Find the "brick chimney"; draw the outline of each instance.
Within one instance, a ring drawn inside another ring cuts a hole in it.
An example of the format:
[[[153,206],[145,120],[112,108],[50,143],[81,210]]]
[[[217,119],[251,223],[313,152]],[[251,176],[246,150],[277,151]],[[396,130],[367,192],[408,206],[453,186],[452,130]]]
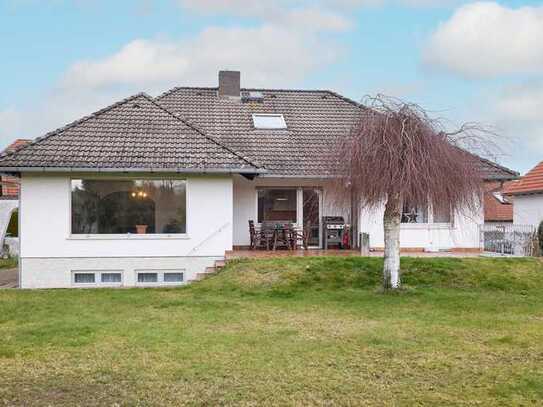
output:
[[[219,97],[236,98],[240,98],[240,71],[219,71],[219,88],[218,93]]]

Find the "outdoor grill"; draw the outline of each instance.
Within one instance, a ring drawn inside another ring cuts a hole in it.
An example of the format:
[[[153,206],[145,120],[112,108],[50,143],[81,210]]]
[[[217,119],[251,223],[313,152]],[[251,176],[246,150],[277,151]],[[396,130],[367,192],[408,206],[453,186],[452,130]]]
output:
[[[322,220],[323,234],[323,248],[328,249],[330,245],[334,245],[340,247],[338,248],[343,248],[343,235],[346,229],[346,224],[342,216],[324,216]]]

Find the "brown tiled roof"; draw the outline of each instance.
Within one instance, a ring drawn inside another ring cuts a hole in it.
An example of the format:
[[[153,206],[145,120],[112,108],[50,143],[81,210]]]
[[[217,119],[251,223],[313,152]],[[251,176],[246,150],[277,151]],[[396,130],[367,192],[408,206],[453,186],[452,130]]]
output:
[[[217,97],[217,88],[195,88],[179,87],[172,90],[158,97],[157,101],[168,109],[194,123],[207,133],[216,137],[234,149],[263,164],[270,174],[288,176],[328,176],[334,174],[334,168],[329,168],[330,164],[327,156],[335,139],[347,133],[359,109],[358,104],[328,91],[277,90],[261,89],[242,89],[242,95],[250,91],[261,91],[264,97],[262,102],[245,102]],[[274,113],[283,115],[288,127],[284,130],[271,130],[255,129],[252,120],[252,113]]]
[[[219,172],[226,171],[255,173],[258,166],[232,150],[176,116],[157,103],[147,94],[138,94],[115,104],[48,134],[38,139],[15,152],[9,152],[0,158],[0,169],[4,171],[14,171],[44,168],[52,170],[56,169],[114,171],[140,170],[145,171],[178,171]]]
[[[335,139],[346,134],[362,106],[356,102],[331,91],[323,90],[241,89],[242,97],[252,91],[262,93],[264,97],[261,102],[245,102],[217,97],[217,87],[177,87],[159,96],[156,100],[170,110],[200,127],[208,134],[219,139],[231,147],[265,166],[269,175],[294,176],[328,176],[334,174],[328,155],[331,146]],[[252,113],[266,113],[283,114],[287,124],[287,130],[261,130],[253,128]],[[517,173],[488,160],[481,159],[482,169],[485,179],[513,179],[517,177]]]
[[[513,222],[513,204],[509,201],[502,202],[496,197],[495,193],[503,193],[503,191],[512,181],[502,183],[498,181],[485,183],[484,204],[484,218],[485,222]]]
[[[513,182],[509,184],[505,191],[506,194],[512,194],[543,193],[543,161],[542,161],[517,181]]]
[[[490,160],[479,157],[481,164],[481,172],[484,179],[489,180],[513,180],[518,178],[519,173],[506,167],[500,165]]]
[[[323,177],[334,175],[336,170],[329,160],[329,151],[336,139],[346,134],[362,105],[331,91],[319,90],[242,89],[243,96],[254,90],[263,94],[263,101],[243,101],[217,97],[217,88],[201,88],[177,87],[154,99],[144,94],[138,94],[46,135],[14,153],[8,153],[0,158],[0,171],[49,170],[140,171],[209,171],[260,172],[274,176]],[[252,113],[275,113],[284,115],[288,129],[278,130],[254,129]],[[487,160],[480,159],[486,179],[516,179],[517,173]]]

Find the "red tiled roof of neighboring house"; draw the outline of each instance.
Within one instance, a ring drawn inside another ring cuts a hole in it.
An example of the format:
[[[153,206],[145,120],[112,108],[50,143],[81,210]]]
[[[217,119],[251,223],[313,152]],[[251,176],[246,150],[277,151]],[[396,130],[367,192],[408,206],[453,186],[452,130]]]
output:
[[[543,193],[543,161],[542,161],[527,173],[518,180],[510,183],[504,192],[506,194],[514,195],[517,194],[538,193]]]
[[[17,177],[3,175],[0,177],[1,195],[3,197],[8,197],[17,198],[19,194],[19,181]],[[25,139],[17,139],[7,146],[2,153],[11,153],[16,151],[30,143],[33,140]]]
[[[16,139],[15,141],[10,144],[4,149],[3,153],[13,152],[16,151],[22,147],[32,142],[32,140],[28,139]]]
[[[503,183],[497,182],[485,182],[484,207],[484,218],[485,222],[513,222],[513,204],[505,198],[503,196],[503,190],[509,186],[512,182],[512,181]]]

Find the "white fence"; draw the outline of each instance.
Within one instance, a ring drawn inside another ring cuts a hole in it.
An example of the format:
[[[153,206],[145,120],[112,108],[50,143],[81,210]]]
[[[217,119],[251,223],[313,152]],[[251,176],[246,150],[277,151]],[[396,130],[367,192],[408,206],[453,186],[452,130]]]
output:
[[[479,226],[481,247],[484,252],[504,255],[525,256],[530,256],[534,254],[534,243],[536,235],[536,228],[531,225],[499,224],[497,225],[487,224]]]

